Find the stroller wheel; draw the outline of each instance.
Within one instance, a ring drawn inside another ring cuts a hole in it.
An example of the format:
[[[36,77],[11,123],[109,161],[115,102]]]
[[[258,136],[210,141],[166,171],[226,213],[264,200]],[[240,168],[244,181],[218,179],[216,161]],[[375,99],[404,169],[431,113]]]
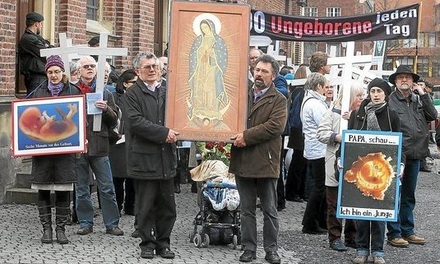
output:
[[[237,249],[238,241],[238,239],[237,235],[233,235],[233,248],[234,250]]]
[[[194,245],[198,248],[200,248],[202,244],[202,239],[200,234],[198,233],[196,234],[195,235],[193,241]]]
[[[189,234],[189,242],[192,243],[193,243],[194,239],[195,233],[194,231],[190,231]]]
[[[203,248],[204,247],[208,248],[206,247],[208,247],[210,243],[210,239],[209,235],[205,233],[204,236]]]

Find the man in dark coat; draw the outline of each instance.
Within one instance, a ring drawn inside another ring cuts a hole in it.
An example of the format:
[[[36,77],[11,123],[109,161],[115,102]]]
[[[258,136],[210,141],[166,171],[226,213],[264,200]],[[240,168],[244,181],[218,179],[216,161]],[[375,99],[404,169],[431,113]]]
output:
[[[170,249],[170,237],[176,218],[176,207],[174,193],[174,179],[177,165],[176,154],[176,144],[178,132],[164,126],[166,90],[157,80],[159,75],[159,61],[153,53],[139,53],[134,60],[133,65],[138,74],[138,79],[131,88],[127,90],[123,99],[123,113],[127,150],[127,176],[134,179],[136,207],[139,234],[142,240],[140,244],[142,258],[153,259],[154,251],[163,258],[171,259],[176,256]]]
[[[24,75],[24,80],[28,95],[29,94],[47,79],[45,72],[46,59],[40,56],[40,50],[51,47],[53,46],[40,35],[43,24],[44,17],[40,14],[35,12],[32,12],[26,15],[26,29],[20,40],[18,47],[18,51],[20,67],[20,73]]]
[[[234,174],[240,195],[242,227],[242,243],[245,252],[240,256],[240,262],[250,262],[256,258],[257,241],[256,212],[257,193],[260,198],[262,211],[264,215],[263,238],[263,244],[266,254],[265,259],[270,263],[280,263],[281,259],[277,253],[278,248],[277,239],[279,227],[277,208],[277,194],[276,190],[280,169],[281,136],[285,127],[287,116],[287,106],[286,99],[275,87],[273,83],[277,75],[279,67],[274,58],[268,55],[262,55],[257,59],[254,71],[254,84],[249,91],[248,104],[247,129],[231,138],[234,142],[231,152],[230,172]]]
[[[426,124],[431,121],[437,119],[437,112],[429,96],[417,83],[420,77],[416,74],[412,72],[411,68],[405,65],[401,65],[396,70],[396,72],[390,75],[389,81],[396,86],[396,90],[389,96],[389,108],[397,112],[401,123],[401,131],[403,134],[403,152],[405,156],[404,164],[405,164],[401,187],[400,208],[397,222],[387,222],[387,230],[388,244],[397,247],[407,247],[409,243],[422,245],[426,242],[424,238],[416,235],[414,230],[415,222],[413,211],[416,204],[415,194],[420,165],[420,159],[424,158],[428,144],[428,136],[429,131]]]

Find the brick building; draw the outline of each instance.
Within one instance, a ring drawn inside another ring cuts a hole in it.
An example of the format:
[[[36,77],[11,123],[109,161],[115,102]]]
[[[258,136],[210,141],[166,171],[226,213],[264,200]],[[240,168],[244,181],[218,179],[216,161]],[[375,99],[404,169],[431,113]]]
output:
[[[396,67],[397,62],[402,65],[408,65],[417,73],[425,79],[437,85],[440,84],[440,4],[435,0],[418,1],[410,0],[379,0],[375,2],[375,10],[379,11],[392,9],[400,7],[408,6],[413,4],[420,3],[419,31],[419,35],[418,39],[404,39],[389,41],[387,44],[387,50],[386,52],[387,58],[385,62],[384,69],[391,70]]]

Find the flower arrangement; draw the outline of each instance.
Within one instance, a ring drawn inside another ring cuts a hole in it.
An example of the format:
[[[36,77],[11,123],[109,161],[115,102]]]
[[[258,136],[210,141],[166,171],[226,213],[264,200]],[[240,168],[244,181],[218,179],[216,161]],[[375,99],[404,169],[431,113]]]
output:
[[[230,143],[220,142],[198,142],[196,143],[197,149],[202,155],[202,160],[219,160],[224,161],[225,165],[229,166],[229,160],[231,155],[230,150],[231,152],[231,145]]]

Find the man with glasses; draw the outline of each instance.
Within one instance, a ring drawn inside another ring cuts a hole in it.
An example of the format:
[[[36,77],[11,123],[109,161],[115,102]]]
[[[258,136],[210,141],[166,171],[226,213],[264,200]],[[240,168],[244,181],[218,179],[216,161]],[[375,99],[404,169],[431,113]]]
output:
[[[47,80],[45,69],[46,60],[44,57],[40,57],[40,50],[53,47],[50,42],[46,40],[40,35],[43,24],[44,17],[40,14],[36,12],[31,12],[26,15],[26,29],[20,40],[18,46],[18,50],[20,69],[20,73],[24,75],[24,80],[28,95],[36,88]]]
[[[163,258],[172,259],[176,256],[170,249],[170,237],[176,218],[176,208],[174,192],[174,178],[176,174],[176,144],[178,132],[164,126],[165,114],[166,88],[158,83],[159,61],[153,53],[147,52],[138,54],[134,60],[133,65],[138,75],[138,79],[131,88],[127,90],[123,99],[123,109],[124,125],[127,148],[127,177],[134,179],[137,220],[139,235],[142,240],[139,245],[141,250],[141,258],[152,259],[155,253]]]
[[[93,232],[93,221],[94,213],[89,184],[89,166],[92,170],[97,180],[97,185],[100,196],[100,202],[102,210],[103,221],[106,228],[106,233],[119,236],[125,234],[118,226],[120,217],[113,183],[113,179],[108,156],[109,152],[109,147],[108,130],[116,126],[117,118],[117,108],[111,93],[105,90],[103,96],[104,100],[99,100],[95,102],[95,106],[102,110],[102,122],[100,131],[93,131],[94,115],[87,115],[86,125],[87,153],[79,154],[76,164],[77,179],[76,190],[76,211],[80,226],[77,232],[80,235],[85,235]],[[94,93],[96,88],[96,61],[90,56],[81,57],[78,62],[80,78],[77,84],[83,94],[90,93]]]
[[[415,206],[415,194],[420,164],[420,159],[424,158],[428,144],[428,134],[429,132],[426,123],[437,119],[437,112],[429,96],[417,83],[420,77],[411,71],[410,66],[402,65],[397,68],[396,72],[390,75],[389,80],[397,88],[394,92],[390,94],[389,103],[390,109],[398,113],[401,124],[401,131],[403,134],[403,151],[404,157],[402,161],[405,165],[403,175],[401,179],[401,187],[400,208],[397,222],[387,222],[387,230],[388,244],[395,247],[407,247],[408,243],[421,245],[425,244],[425,239],[416,235],[414,229],[415,222],[413,213]]]

